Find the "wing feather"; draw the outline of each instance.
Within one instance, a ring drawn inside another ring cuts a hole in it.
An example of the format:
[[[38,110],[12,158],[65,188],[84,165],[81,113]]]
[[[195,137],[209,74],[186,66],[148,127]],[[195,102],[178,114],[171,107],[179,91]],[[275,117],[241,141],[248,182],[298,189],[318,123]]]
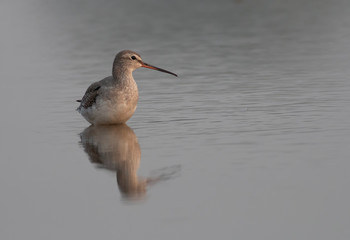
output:
[[[98,91],[101,87],[100,82],[96,82],[92,84],[91,84],[87,90],[86,91],[82,99],[76,101],[80,102],[80,105],[77,110],[79,110],[82,108],[88,108],[92,106],[96,101],[96,99],[99,93],[99,91]]]

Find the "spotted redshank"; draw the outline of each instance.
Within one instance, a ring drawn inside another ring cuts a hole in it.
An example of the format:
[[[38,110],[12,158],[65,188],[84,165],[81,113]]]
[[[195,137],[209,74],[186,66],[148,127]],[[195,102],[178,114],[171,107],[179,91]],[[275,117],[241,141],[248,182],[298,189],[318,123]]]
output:
[[[132,74],[133,71],[141,67],[156,70],[177,76],[176,74],[143,62],[139,54],[130,50],[123,50],[116,55],[113,65],[112,75],[90,85],[86,91],[82,99],[76,101],[80,102],[80,106],[77,109],[86,120],[93,125],[116,124],[125,123],[133,114],[135,112],[138,100],[138,88]]]

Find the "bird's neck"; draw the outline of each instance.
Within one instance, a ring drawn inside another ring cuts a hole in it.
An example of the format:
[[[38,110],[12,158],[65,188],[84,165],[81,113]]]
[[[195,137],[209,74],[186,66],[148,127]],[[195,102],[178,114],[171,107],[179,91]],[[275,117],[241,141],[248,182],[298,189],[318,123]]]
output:
[[[123,85],[127,85],[134,81],[132,74],[132,70],[129,69],[131,68],[127,68],[119,67],[118,66],[113,69],[112,75],[117,84]]]

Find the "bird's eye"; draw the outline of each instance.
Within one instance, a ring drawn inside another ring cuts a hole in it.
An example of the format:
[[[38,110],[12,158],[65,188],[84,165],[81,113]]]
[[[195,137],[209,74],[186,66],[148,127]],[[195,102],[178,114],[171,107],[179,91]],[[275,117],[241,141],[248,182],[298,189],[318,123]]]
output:
[[[135,60],[137,58],[134,56],[132,56],[131,59]]]

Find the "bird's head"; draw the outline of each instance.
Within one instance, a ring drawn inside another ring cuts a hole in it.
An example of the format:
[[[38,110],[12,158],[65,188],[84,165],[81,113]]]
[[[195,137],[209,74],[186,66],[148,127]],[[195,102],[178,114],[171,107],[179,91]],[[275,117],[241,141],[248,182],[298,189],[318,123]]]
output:
[[[133,51],[129,50],[123,50],[116,55],[113,65],[113,72],[117,69],[127,69],[131,70],[131,72],[141,67],[147,68],[163,72],[173,75],[177,77],[177,75],[176,74],[171,72],[154,66],[146,63],[142,60],[140,55],[137,53]]]

